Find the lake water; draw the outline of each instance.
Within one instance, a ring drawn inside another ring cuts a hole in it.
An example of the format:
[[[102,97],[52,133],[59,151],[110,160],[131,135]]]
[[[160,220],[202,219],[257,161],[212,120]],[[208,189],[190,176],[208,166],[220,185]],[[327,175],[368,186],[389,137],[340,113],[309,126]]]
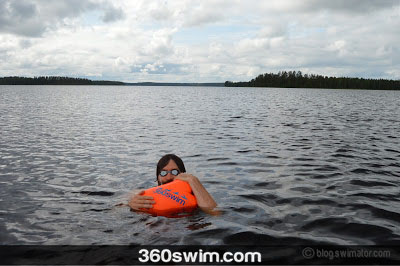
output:
[[[294,244],[298,243],[359,244],[400,244],[400,91],[382,91],[260,88],[72,86],[0,86],[0,244],[194,244]],[[132,212],[126,207],[116,207],[118,203],[127,202],[131,190],[154,187],[156,162],[166,153],[175,153],[183,159],[188,172],[197,176],[219,204],[220,216],[212,216],[199,211],[188,217],[180,218],[154,217],[146,214]]]

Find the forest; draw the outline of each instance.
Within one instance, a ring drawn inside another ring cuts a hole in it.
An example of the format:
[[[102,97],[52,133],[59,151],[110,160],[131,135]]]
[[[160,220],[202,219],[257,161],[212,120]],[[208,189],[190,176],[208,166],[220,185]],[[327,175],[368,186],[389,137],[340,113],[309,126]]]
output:
[[[83,78],[76,78],[56,76],[43,76],[31,78],[27,77],[22,77],[14,76],[12,77],[0,77],[0,85],[114,85],[137,86],[207,86],[220,87],[224,86],[224,83],[177,83],[155,82],[144,82],[130,83],[117,81],[97,80],[91,80]]]
[[[374,79],[355,78],[347,77],[330,77],[312,74],[305,74],[303,75],[301,71],[281,71],[276,74],[270,73],[261,74],[255,78],[247,82],[236,82],[226,81],[224,85],[227,87],[269,87],[292,88],[319,88],[342,89],[356,89],[379,90],[400,90],[400,80]]]
[[[56,76],[44,76],[29,78],[31,77],[19,77],[15,76],[13,77],[0,77],[0,85],[124,85],[124,82],[112,81],[93,81],[88,79],[82,78],[76,78]]]

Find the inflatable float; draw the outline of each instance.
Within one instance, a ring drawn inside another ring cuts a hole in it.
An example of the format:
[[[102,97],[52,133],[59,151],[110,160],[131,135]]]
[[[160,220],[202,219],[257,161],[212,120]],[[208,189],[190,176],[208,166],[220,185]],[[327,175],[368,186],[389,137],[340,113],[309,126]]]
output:
[[[152,208],[148,209],[141,209],[141,211],[154,215],[158,216],[177,217],[183,216],[197,208],[197,201],[195,197],[192,193],[192,190],[190,186],[187,182],[180,180],[175,180],[171,182],[163,185],[162,185],[145,190],[143,196],[153,196],[155,203]]]

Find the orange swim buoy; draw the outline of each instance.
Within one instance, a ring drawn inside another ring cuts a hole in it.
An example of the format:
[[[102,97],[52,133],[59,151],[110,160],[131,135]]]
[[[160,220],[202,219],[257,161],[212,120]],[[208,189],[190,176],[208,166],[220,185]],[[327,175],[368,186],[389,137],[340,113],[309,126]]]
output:
[[[165,216],[169,217],[173,217],[177,215],[177,214],[190,212],[197,208],[197,201],[195,197],[191,192],[193,191],[190,186],[187,182],[180,180],[175,180],[171,182],[163,185],[162,185],[145,190],[142,195],[147,196],[153,196],[155,203],[151,209],[140,209],[143,211],[155,215]]]

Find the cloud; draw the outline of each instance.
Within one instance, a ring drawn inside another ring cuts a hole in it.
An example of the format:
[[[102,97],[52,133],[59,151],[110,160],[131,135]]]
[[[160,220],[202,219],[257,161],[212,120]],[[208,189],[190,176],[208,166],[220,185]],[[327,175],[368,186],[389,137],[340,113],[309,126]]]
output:
[[[25,49],[31,47],[33,45],[32,41],[31,41],[27,39],[21,39],[20,41],[19,39],[19,44],[22,49]]]
[[[346,41],[342,40],[337,40],[330,44],[327,48],[328,51],[335,51],[339,52],[340,55],[345,55],[346,53]]]
[[[17,40],[14,38],[12,38],[4,37],[0,35],[0,54],[4,54],[8,53],[17,49],[18,45],[18,40]]]
[[[217,6],[213,6],[210,4],[206,5],[204,4],[200,4],[200,5],[184,10],[187,14],[183,23],[184,26],[190,27],[199,26],[207,24],[214,23],[219,21],[223,21],[225,18],[225,13],[221,12],[223,10],[220,10]]]
[[[0,56],[1,64],[0,75],[62,75],[85,76],[126,81],[221,82],[228,80],[248,80],[261,73],[294,70],[325,75],[334,75],[399,78],[400,52],[397,47],[400,40],[398,32],[400,5],[399,1],[366,1],[350,0],[346,1],[306,0],[236,1],[208,0],[200,1],[146,1],[72,0],[68,1],[26,0],[2,0],[0,4]]]
[[[379,10],[392,8],[397,5],[399,5],[399,1],[395,0],[371,0],[367,1],[363,0],[340,0],[330,1],[324,0],[326,1],[316,0],[308,0],[303,3],[301,9],[309,11],[317,12],[321,10],[329,10],[339,12],[355,13],[359,13],[363,14],[366,12],[375,12]]]
[[[149,44],[146,48],[145,51],[149,54],[160,56],[164,56],[170,54],[174,52],[174,50],[172,42],[172,38],[173,34],[178,30],[175,28],[172,29],[166,28],[155,31],[152,35],[152,37]]]
[[[175,12],[174,13],[173,8],[168,2],[152,1],[146,1],[141,3],[143,4],[140,6],[142,10],[142,12],[146,13],[146,9],[150,17],[158,21],[167,21],[173,19],[179,11]]]
[[[176,75],[187,74],[189,69],[188,65],[184,64],[179,64],[169,63],[165,64],[160,62],[156,62],[152,63],[148,63],[143,65],[132,65],[129,70],[133,73],[141,73],[157,75],[174,74]]]
[[[287,32],[287,25],[283,25],[285,24],[277,22],[279,23],[274,22],[276,23],[268,23],[268,25],[263,26],[260,31],[259,30],[258,36],[262,38],[269,37],[277,37],[284,36]]]
[[[299,13],[318,13],[322,11],[336,12],[352,14],[356,13],[363,14],[367,12],[375,12],[380,10],[389,9],[399,5],[399,1],[395,0],[371,0],[367,1],[363,0],[337,0],[333,1],[329,0],[295,0],[289,1],[273,0],[263,2],[259,5],[254,5],[264,11],[282,12]]]
[[[37,16],[38,11],[35,4],[25,1],[6,1],[0,1],[0,31],[4,32],[13,33],[19,34],[27,36],[36,36],[40,34],[45,30],[45,26],[38,21]]]
[[[104,8],[105,11],[103,17],[102,16],[102,21],[106,23],[110,22],[114,22],[123,19],[125,16],[125,14],[121,7],[117,8],[111,5],[106,8]]]
[[[225,13],[232,5],[228,2],[219,0],[199,1],[164,1],[161,0],[157,1],[140,1],[137,9],[140,9],[140,14],[137,15],[145,20],[146,19],[151,18],[157,21],[166,23],[170,26],[187,27],[197,27],[215,23],[216,22],[222,21],[226,18]]]
[[[75,20],[86,12],[97,10],[101,10],[105,13],[102,17],[104,22],[111,22],[123,18],[124,14],[121,8],[116,8],[110,3],[101,1],[81,0],[60,0],[56,1],[38,0],[2,0],[0,3],[0,32],[8,33],[18,35],[29,37],[40,37],[47,31],[67,26],[74,26]]]

